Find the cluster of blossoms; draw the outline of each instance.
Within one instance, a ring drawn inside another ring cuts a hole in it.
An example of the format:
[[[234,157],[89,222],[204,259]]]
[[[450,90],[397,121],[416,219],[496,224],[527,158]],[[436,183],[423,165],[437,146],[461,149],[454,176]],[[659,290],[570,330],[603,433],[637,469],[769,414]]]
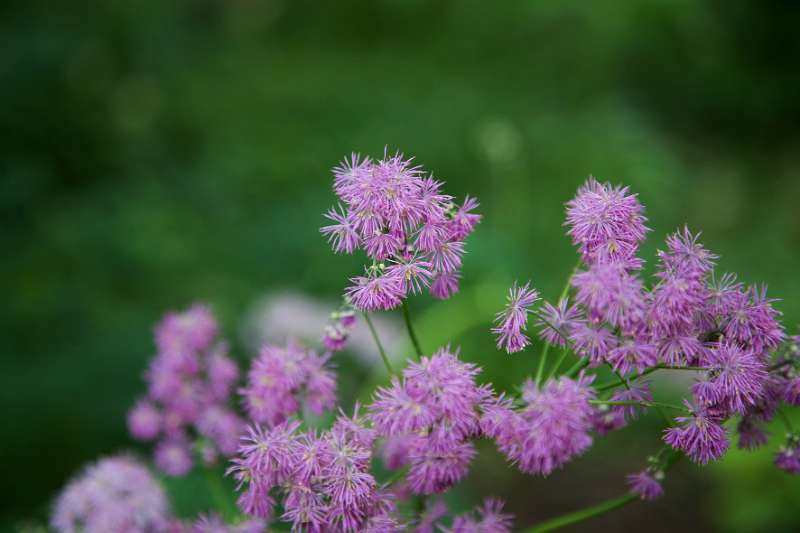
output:
[[[270,426],[281,423],[304,407],[317,416],[334,407],[336,400],[336,382],[334,373],[325,366],[330,356],[318,354],[312,350],[290,341],[285,347],[266,345],[262,347],[258,358],[252,362],[247,378],[247,385],[239,391],[243,398],[245,410],[252,421]]]
[[[262,533],[266,526],[262,520],[248,519],[234,525],[227,525],[216,515],[201,516],[195,521],[180,520],[171,516],[167,499],[162,487],[152,476],[146,467],[131,456],[116,456],[103,459],[85,469],[83,473],[65,487],[55,502],[51,523],[52,527],[60,533]]]
[[[60,532],[256,533],[274,519],[291,524],[292,531],[389,533],[412,530],[418,533],[508,533],[512,522],[499,500],[489,498],[473,512],[449,518],[447,506],[435,498],[465,478],[476,454],[475,439],[490,438],[509,462],[527,474],[546,476],[589,449],[595,437],[623,427],[649,407],[682,411],[663,431],[664,445],[643,470],[626,476],[629,492],[624,501],[659,498],[666,471],[683,455],[700,465],[720,459],[730,447],[726,421],[737,419],[738,445],[749,450],[767,443],[765,427],[780,411],[781,403],[800,406],[800,337],[787,338],[766,288],[743,285],[733,274],[715,274],[717,259],[687,227],[668,236],[651,281],[644,280],[639,248],[649,230],[638,198],[627,189],[589,179],[566,206],[567,233],[579,250],[580,261],[557,303],[543,301],[530,283],[510,287],[506,307],[495,316],[497,347],[516,354],[530,345],[529,318],[544,344],[535,378],[522,383],[520,394],[506,395],[476,381],[482,369],[447,347],[423,357],[405,308],[405,318],[418,357],[395,375],[374,329],[370,328],[392,379],[378,388],[362,414],[357,403],[351,417],[340,412],[328,430],[312,426],[306,414],[322,415],[336,408],[336,378],[329,359],[347,344],[357,311],[368,312],[394,309],[409,294],[428,290],[435,298],[447,298],[457,291],[465,239],[480,219],[476,201],[468,197],[460,207],[441,191],[441,184],[398,154],[375,161],[355,155],[334,170],[334,189],[342,205],[326,215],[335,223],[321,228],[338,253],[362,248],[373,262],[346,292],[345,301],[324,331],[322,354],[291,341],[284,346],[265,345],[251,364],[241,394],[244,415],[229,406],[239,370],[216,339],[217,326],[207,307],[197,305],[182,313],[169,313],[156,328],[157,353],[147,373],[148,393],[128,414],[131,435],[142,440],[159,439],[154,461],[166,474],[182,475],[192,466],[191,438],[209,464],[219,453],[233,458],[227,472],[238,482],[238,505],[249,521],[227,526],[213,512],[191,523],[170,517],[165,495],[143,466],[126,457],[103,460],[67,487],[56,503],[52,524]],[[654,401],[646,376],[664,368],[691,371],[697,377],[681,406]],[[787,473],[800,473],[800,435],[790,431],[774,462]],[[547,351],[560,347],[561,358],[545,373]],[[390,476],[382,482],[372,469],[380,456]],[[616,376],[611,382],[595,383],[600,371]],[[577,360],[564,372],[560,365],[571,352]]]
[[[476,452],[471,440],[480,434],[480,407],[493,395],[489,388],[476,386],[475,377],[480,371],[476,365],[460,361],[457,356],[446,349],[442,349],[429,357],[422,357],[419,362],[411,362],[403,372],[403,379],[394,379],[389,387],[377,389],[374,402],[369,406],[369,416],[378,434],[386,439],[384,454],[388,468],[409,467],[407,478],[408,487],[415,494],[429,494],[443,492],[464,477]]]
[[[196,305],[181,313],[169,312],[156,327],[155,338],[158,352],[151,362],[145,377],[148,384],[148,395],[137,402],[128,415],[128,429],[134,438],[146,441],[160,439],[155,449],[155,462],[160,469],[169,475],[180,476],[189,471],[193,464],[192,443],[198,449],[204,462],[210,464],[216,462],[218,454],[229,456],[236,451],[244,422],[229,405],[233,387],[239,375],[238,365],[227,355],[227,345],[217,341],[217,322],[206,305]]]
[[[55,502],[51,522],[52,527],[61,533],[105,533],[109,532],[130,533],[141,533],[165,531],[169,520],[169,508],[166,496],[161,486],[155,481],[146,468],[131,457],[119,456],[103,459],[87,467],[84,472],[65,487]]]
[[[452,197],[441,192],[442,184],[400,154],[386,155],[378,162],[355,154],[334,169],[334,190],[341,203],[338,209],[331,209],[326,216],[334,223],[320,229],[328,237],[335,252],[351,253],[358,248],[363,249],[372,262],[364,275],[351,279],[353,285],[346,290],[346,295],[355,307],[361,310],[394,309],[410,293],[415,294],[426,289],[436,298],[445,299],[457,292],[465,240],[480,220],[480,216],[471,212],[479,206],[474,198],[467,197],[461,206],[455,205]]]
[[[607,401],[594,401],[587,414],[587,403],[569,404],[575,387],[562,388],[558,418],[584,421],[567,430],[571,438],[559,446],[568,457],[570,450],[588,446],[587,426],[601,434],[620,428],[653,400],[643,376],[663,367],[696,370],[698,379],[691,389],[691,401],[685,401],[686,415],[675,418],[675,424],[664,431],[664,441],[700,465],[721,458],[730,446],[724,421],[739,415],[740,446],[751,449],[767,441],[761,425],[773,418],[781,400],[796,405],[799,381],[794,377],[799,362],[796,349],[789,348],[786,357],[773,364],[773,354],[786,346],[783,328],[765,288],[743,286],[733,274],[714,275],[716,256],[699,242],[699,236],[684,228],[666,237],[666,249],[658,252],[658,262],[652,284],[648,287],[639,274],[644,262],[636,253],[648,230],[642,204],[624,187],[613,187],[590,178],[567,205],[567,231],[580,251],[583,267],[571,276],[572,297],[567,290],[557,304],[546,302],[534,310],[539,294],[528,286],[511,288],[508,305],[498,316],[498,346],[512,354],[530,344],[524,333],[528,314],[534,314],[542,341],[575,352],[588,367],[604,366],[616,373],[625,389],[612,393]],[[655,488],[663,474],[656,467],[631,476],[630,480],[636,492],[647,500],[661,493]],[[775,463],[789,472],[798,439],[792,434]],[[551,380],[539,391],[526,387],[524,398],[546,395],[554,386]],[[502,449],[518,450],[508,436],[497,440]],[[507,452],[525,470],[524,461]]]

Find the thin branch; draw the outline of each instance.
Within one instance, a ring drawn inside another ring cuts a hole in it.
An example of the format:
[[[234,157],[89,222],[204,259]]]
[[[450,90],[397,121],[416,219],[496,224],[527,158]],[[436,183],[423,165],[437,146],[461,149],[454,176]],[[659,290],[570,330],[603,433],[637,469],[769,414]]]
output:
[[[385,366],[387,370],[390,375],[394,373],[392,366],[381,342],[374,326],[368,314],[364,311],[363,315],[368,326],[372,336],[377,346],[382,359]]]

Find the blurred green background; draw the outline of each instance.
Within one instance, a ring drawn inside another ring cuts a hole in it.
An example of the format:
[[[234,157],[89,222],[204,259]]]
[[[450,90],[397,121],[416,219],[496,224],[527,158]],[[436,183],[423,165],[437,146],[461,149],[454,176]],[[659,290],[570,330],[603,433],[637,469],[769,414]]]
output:
[[[152,352],[151,326],[164,311],[204,299],[212,304],[238,357],[248,359],[238,331],[246,310],[267,291],[291,288],[333,301],[361,263],[359,257],[334,256],[318,232],[323,213],[333,202],[329,169],[351,150],[380,156],[385,145],[412,154],[446,184],[449,194],[478,196],[485,219],[468,243],[462,295],[443,303],[420,297],[411,301],[425,345],[460,343],[464,357],[485,366],[484,379],[510,389],[532,371],[538,347],[513,357],[497,352],[486,329],[512,279],[531,279],[549,298],[555,297],[576,257],[562,226],[564,203],[588,174],[630,186],[640,194],[654,230],[642,253],[650,260],[666,233],[687,222],[721,258],[719,266],[750,282],[767,282],[792,333],[800,320],[800,78],[799,4],[772,0],[580,2],[205,0],[165,2],[36,2],[13,0],[0,5],[0,229],[2,295],[0,341],[1,460],[5,481],[0,527],[9,529],[27,520],[44,521],[54,492],[87,460],[133,446],[126,434],[123,414],[143,387],[140,374]],[[800,478],[787,476],[770,465],[783,431],[776,426],[769,447],[755,453],[732,452],[723,462],[702,469],[682,463],[666,481],[666,496],[654,504],[637,504],[572,531],[800,531]],[[455,508],[466,508],[488,493],[506,498],[519,527],[621,493],[624,475],[641,467],[647,454],[658,449],[659,418],[647,418],[599,441],[591,451],[546,480],[521,476],[486,445],[468,480],[450,497]],[[207,503],[207,495],[190,483],[177,485],[179,507],[193,513]],[[367,371],[342,355],[343,397],[350,404],[356,394],[353,376]],[[677,395],[679,387],[659,380],[656,394]]]

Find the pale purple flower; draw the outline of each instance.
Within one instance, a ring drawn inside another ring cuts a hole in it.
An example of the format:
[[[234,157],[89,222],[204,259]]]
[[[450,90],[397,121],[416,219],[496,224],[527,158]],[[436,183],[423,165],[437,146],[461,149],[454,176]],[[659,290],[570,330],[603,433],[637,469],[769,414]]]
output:
[[[783,389],[782,399],[788,404],[795,406],[800,406],[800,377],[793,377],[786,380]]]
[[[534,303],[539,300],[539,292],[531,288],[529,282],[519,287],[515,281],[509,291],[505,308],[496,315],[495,322],[497,326],[491,330],[497,335],[497,343],[498,349],[504,349],[509,353],[514,353],[522,350],[530,343],[528,338],[524,333],[527,328],[528,316]]]
[[[106,533],[112,531],[116,533],[142,533],[165,530],[168,518],[168,501],[161,486],[143,465],[131,457],[119,456],[102,459],[89,466],[66,486],[56,500],[49,524],[60,533]]]
[[[800,437],[793,435],[789,435],[786,444],[780,448],[775,457],[774,461],[777,467],[786,472],[792,474],[800,474]]]
[[[161,430],[162,418],[161,414],[155,406],[150,402],[146,400],[139,400],[137,403],[129,412],[127,420],[129,432],[135,439],[147,441],[155,438]]]
[[[405,294],[416,294],[421,292],[430,285],[430,280],[433,274],[430,270],[431,264],[416,257],[400,261],[387,267],[386,271],[388,276],[393,276],[400,282],[401,291]]]
[[[665,364],[675,366],[682,366],[696,362],[704,352],[704,347],[702,342],[698,339],[696,335],[684,334],[677,332],[667,336],[662,336],[657,339],[657,348],[658,360]]]
[[[663,494],[663,488],[661,484],[663,477],[663,473],[659,471],[654,473],[648,469],[636,473],[630,474],[626,477],[631,492],[635,493],[643,500],[653,501]]]
[[[626,331],[641,322],[644,317],[645,303],[642,291],[642,283],[638,278],[628,273],[621,264],[593,264],[589,270],[575,274],[572,279],[572,284],[576,289],[576,301],[586,307],[591,318],[608,322],[611,326],[619,327]]]
[[[726,429],[721,425],[721,419],[702,407],[694,408],[687,402],[686,406],[693,411],[690,415],[676,418],[683,425],[679,427],[671,427],[666,429],[664,433],[664,441],[674,449],[683,451],[694,462],[703,465],[713,460],[717,460],[723,456],[727,450],[729,445]]]
[[[629,420],[636,418],[638,411],[644,409],[644,407],[631,405],[612,405],[603,404],[595,406],[592,420],[593,428],[596,432],[602,435],[624,427]],[[611,396],[610,401],[629,401],[644,402],[652,400],[652,396],[647,382],[632,384],[630,389],[626,388],[620,389]]]
[[[158,443],[155,449],[154,456],[154,460],[157,467],[169,476],[180,477],[184,475],[192,468],[193,462],[192,454],[189,445],[184,439],[178,438],[168,438]]]
[[[389,310],[399,306],[405,294],[402,289],[402,283],[394,276],[385,274],[363,277],[352,278],[351,281],[354,285],[346,289],[346,294],[352,304],[357,308],[363,311]]]
[[[643,215],[643,208],[635,194],[630,195],[627,187],[613,187],[609,183],[599,184],[591,175],[584,185],[578,189],[576,197],[567,203],[567,216],[565,225],[569,226],[568,234],[581,253],[586,263],[602,262],[607,263],[614,262],[636,267],[639,263],[635,256],[639,242],[643,240],[648,229],[645,225],[646,219]]]
[[[464,253],[464,243],[460,241],[447,241],[440,244],[437,248],[433,250],[430,256],[430,263],[437,272],[450,273],[457,271],[462,266],[462,257]]]
[[[594,391],[590,388],[591,378],[581,376],[577,381],[563,376],[549,381],[538,391],[530,380],[523,388],[523,400],[527,403],[509,422],[509,427],[500,431],[495,438],[501,451],[525,473],[547,475],[587,449],[592,443],[591,436],[593,409],[589,402],[594,396]]]
[[[433,297],[442,300],[447,299],[451,296],[459,291],[459,279],[460,275],[457,273],[437,273],[431,283],[430,292]]]
[[[322,227],[320,231],[327,236],[335,252],[340,253],[352,253],[359,244],[360,239],[355,227],[354,221],[347,214],[338,212],[333,208],[324,215],[329,219],[334,222],[334,224]]]
[[[760,288],[752,287],[745,292],[740,294],[731,310],[729,319],[724,328],[724,335],[729,338],[750,346],[759,354],[776,347],[786,338],[783,328],[777,318],[782,314],[772,306],[776,299],[768,299],[765,286]]]
[[[410,466],[407,478],[413,492],[417,494],[430,494],[443,492],[465,477],[471,462],[476,454],[474,446],[471,442],[437,442],[437,439],[422,439],[417,441],[417,445],[409,453]]]
[[[390,470],[395,470],[407,465],[409,461],[409,453],[420,437],[416,435],[408,434],[400,434],[387,437],[381,449],[381,455],[385,467]]]
[[[226,403],[233,389],[234,384],[239,377],[239,369],[236,363],[227,355],[226,350],[217,350],[209,356],[207,364],[207,372],[209,385],[211,392],[216,400]]]
[[[743,284],[737,281],[736,275],[731,273],[726,273],[718,279],[712,277],[708,285],[707,299],[705,304],[707,313],[715,318],[724,317],[730,315],[739,304],[740,296],[743,291]]]
[[[471,234],[477,224],[481,219],[481,215],[471,212],[479,207],[479,202],[474,198],[472,198],[467,195],[462,206],[459,207],[453,215],[448,225],[450,233],[450,238],[457,241],[462,240]]]
[[[536,325],[540,327],[539,335],[541,339],[549,344],[562,347],[566,346],[567,340],[562,335],[569,335],[573,329],[581,320],[581,314],[579,309],[574,305],[570,306],[567,298],[560,300],[557,307],[548,302],[544,302],[539,312],[542,317],[536,320]]]
[[[708,350],[702,363],[709,368],[709,375],[707,379],[696,384],[693,388],[694,395],[706,404],[725,409],[733,413],[743,414],[748,407],[754,406],[763,395],[767,376],[766,365],[751,351],[742,349],[736,344],[725,342],[717,345],[715,349]]]
[[[494,498],[486,498],[482,504],[476,509],[477,513],[477,519],[474,512],[460,515],[455,518],[451,528],[444,528],[442,532],[449,533],[510,533],[512,529],[513,515],[503,512],[504,501]]]
[[[212,441],[223,455],[228,456],[233,455],[237,450],[239,443],[239,437],[243,432],[245,424],[243,420],[233,411],[227,407],[217,406],[211,406],[202,413],[197,423],[198,432]]]
[[[572,330],[570,338],[577,353],[590,359],[592,366],[596,366],[602,363],[606,358],[610,351],[616,347],[618,343],[617,337],[609,330],[601,326],[583,322],[575,325]]]
[[[200,351],[209,348],[217,332],[217,323],[212,314],[209,307],[201,304],[195,304],[186,311],[179,313],[169,312],[156,327],[156,342],[160,352]]]
[[[693,234],[689,231],[688,226],[684,226],[683,231],[677,231],[667,237],[666,241],[668,252],[659,251],[658,255],[666,270],[673,271],[689,272],[697,276],[703,276],[711,271],[718,256],[706,249],[699,241],[700,233]]]
[[[610,351],[606,357],[607,362],[613,366],[614,370],[622,374],[626,374],[633,370],[640,372],[657,365],[658,361],[655,346],[649,343],[640,341],[633,339],[626,339],[618,346]]]

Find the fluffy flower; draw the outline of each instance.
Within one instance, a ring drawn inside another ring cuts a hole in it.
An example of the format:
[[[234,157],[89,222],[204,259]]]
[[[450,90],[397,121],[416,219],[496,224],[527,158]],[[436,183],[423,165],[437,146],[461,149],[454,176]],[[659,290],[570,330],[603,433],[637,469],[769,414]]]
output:
[[[185,475],[191,468],[193,464],[193,460],[191,450],[188,444],[184,439],[178,438],[170,438],[159,442],[155,449],[154,456],[154,460],[157,467],[169,476],[178,477]]]
[[[547,475],[587,449],[593,443],[589,432],[592,428],[593,409],[589,401],[595,394],[589,386],[592,380],[585,377],[574,380],[563,377],[549,381],[538,391],[530,380],[523,388],[523,396],[526,406],[508,420],[508,426],[497,433],[496,440],[501,451],[525,473]]]
[[[753,450],[767,443],[768,437],[761,424],[753,416],[745,415],[741,419],[737,426],[737,431],[739,436],[738,447],[741,449]]]
[[[766,288],[751,287],[748,291],[740,293],[731,307],[729,319],[723,330],[726,337],[751,347],[756,353],[760,354],[779,345],[785,338],[783,327],[778,320],[781,313],[771,305],[777,300],[766,297]]]
[[[442,441],[438,439],[424,439],[417,441],[417,445],[410,451],[409,456],[410,467],[407,478],[413,492],[417,494],[430,494],[442,492],[464,478],[468,470],[469,465],[476,454],[474,446],[471,442],[463,442]]]
[[[775,463],[777,467],[786,472],[792,474],[800,474],[800,437],[794,435],[790,435],[786,444],[780,448],[775,457]]]
[[[579,249],[585,261],[590,264],[595,262],[610,263],[620,263],[630,267],[638,267],[641,263],[636,257],[639,242],[643,240],[648,229],[645,225],[646,219],[643,215],[643,208],[635,194],[629,194],[628,187],[615,187],[607,183],[601,184],[590,176],[584,185],[578,189],[576,197],[567,203],[567,216],[565,225],[569,227],[568,234]]]
[[[132,436],[139,440],[152,440],[159,434],[161,427],[161,414],[155,406],[150,402],[146,400],[140,400],[129,412],[127,421],[129,430]]]
[[[111,531],[122,533],[144,533],[163,530],[166,526],[168,511],[168,503],[163,490],[146,468],[130,457],[120,456],[103,459],[87,468],[82,474],[67,485],[56,500],[51,518],[51,526],[60,533],[105,533]]]
[[[718,345],[715,349],[708,351],[704,362],[710,369],[708,379],[697,383],[693,388],[696,397],[708,405],[713,405],[731,412],[743,414],[748,407],[754,406],[764,393],[764,388],[767,377],[766,365],[750,351],[743,350],[735,344],[726,342]]]
[[[661,484],[661,479],[663,479],[663,473],[659,472],[653,473],[648,470],[644,470],[637,473],[629,474],[626,478],[631,491],[639,496],[643,500],[655,500],[663,494],[663,488]]]
[[[713,460],[717,460],[723,456],[729,447],[726,429],[720,424],[721,420],[703,408],[692,409],[689,403],[685,405],[693,411],[689,416],[677,417],[677,421],[684,424],[680,427],[671,427],[665,430],[664,441],[673,448],[684,452],[694,463],[705,464]]]
[[[654,366],[658,363],[655,346],[649,343],[638,341],[634,339],[629,339],[624,341],[618,346],[610,351],[606,358],[607,362],[611,364],[616,371],[621,373],[626,374],[635,369],[639,372],[643,371]]]
[[[577,353],[590,359],[592,366],[596,366],[605,361],[607,356],[611,350],[617,346],[618,341],[611,331],[602,326],[586,323],[579,323],[573,329],[570,335],[571,340]]]
[[[364,311],[389,310],[399,306],[405,294],[402,289],[402,283],[396,276],[386,275],[371,275],[373,276],[351,278],[354,285],[346,289],[345,293],[350,302],[357,308]]]
[[[614,263],[592,265],[589,270],[575,274],[572,279],[572,284],[576,289],[576,301],[586,307],[591,318],[599,321],[603,321],[627,331],[642,321],[645,309],[645,303],[642,291],[642,283],[638,278],[628,273],[622,265]]]
[[[529,344],[529,338],[523,333],[527,330],[528,315],[531,311],[531,307],[539,298],[539,293],[534,289],[530,289],[530,283],[520,286],[515,282],[509,290],[505,309],[496,315],[495,321],[497,326],[491,330],[497,335],[497,345],[499,349],[504,349],[509,353],[521,351]]]
[[[504,501],[494,498],[486,498],[482,504],[476,509],[477,513],[473,512],[457,516],[454,520],[452,527],[448,529],[442,529],[446,533],[510,533],[512,528],[513,515],[503,512]]]
[[[566,346],[567,340],[563,335],[569,335],[573,329],[580,321],[580,312],[577,307],[568,305],[568,301],[566,298],[560,300],[557,307],[545,301],[540,311],[542,318],[537,319],[536,323],[540,328],[539,334],[540,338],[549,344],[562,347]]]

